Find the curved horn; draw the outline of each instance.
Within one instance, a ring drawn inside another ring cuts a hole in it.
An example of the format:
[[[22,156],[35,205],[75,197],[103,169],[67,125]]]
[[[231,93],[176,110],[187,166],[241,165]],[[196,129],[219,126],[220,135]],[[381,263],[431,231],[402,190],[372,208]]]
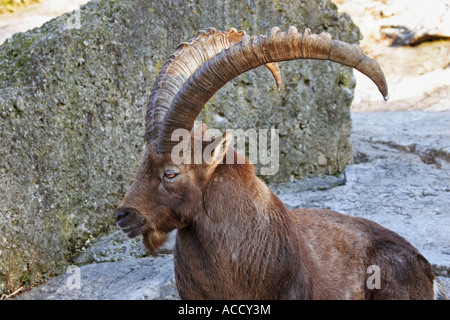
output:
[[[333,61],[356,69],[368,76],[378,87],[384,98],[388,99],[388,89],[384,75],[378,63],[364,54],[358,44],[351,45],[337,40],[333,40],[330,34],[323,32],[319,35],[314,34],[308,29],[302,34],[294,27],[290,27],[287,32],[281,32],[279,28],[274,27],[269,34],[257,37],[244,36],[241,42],[231,46],[201,66],[186,82],[173,100],[169,109],[164,118],[157,149],[158,153],[169,154],[178,141],[171,141],[172,132],[176,129],[181,128],[191,130],[196,119],[205,104],[214,94],[220,88],[233,78],[245,72],[267,63],[299,59],[316,59]]]
[[[145,130],[145,137],[147,144],[158,137],[162,121],[174,98],[185,82],[198,68],[217,54],[231,45],[241,42],[242,37],[246,35],[245,31],[238,31],[233,28],[223,32],[218,31],[212,27],[206,30],[199,30],[190,41],[181,43],[164,64],[156,79],[150,95],[149,102],[147,108]],[[281,84],[281,76],[278,65],[275,62],[267,65],[274,77],[279,91]]]

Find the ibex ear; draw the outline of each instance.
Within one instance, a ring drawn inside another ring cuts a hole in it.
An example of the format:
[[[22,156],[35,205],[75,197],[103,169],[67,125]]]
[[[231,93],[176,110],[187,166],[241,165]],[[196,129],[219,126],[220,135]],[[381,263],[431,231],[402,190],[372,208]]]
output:
[[[231,132],[227,132],[220,137],[215,138],[210,144],[206,146],[203,152],[203,158],[205,163],[215,168],[219,164],[225,163],[224,159],[229,148],[231,152],[230,146],[233,140],[233,136]]]

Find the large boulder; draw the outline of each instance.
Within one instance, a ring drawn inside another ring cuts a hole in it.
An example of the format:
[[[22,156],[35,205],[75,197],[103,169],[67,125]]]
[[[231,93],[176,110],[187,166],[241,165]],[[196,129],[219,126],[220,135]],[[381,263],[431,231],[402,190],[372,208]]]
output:
[[[308,26],[314,32],[328,31],[335,38],[352,43],[358,42],[360,32],[347,15],[339,16],[335,6],[329,0],[287,1],[214,1],[210,0],[192,1],[99,0],[90,2],[77,11],[63,15],[33,30],[15,35],[0,46],[0,187],[0,276],[2,289],[13,288],[23,280],[23,274],[30,281],[35,273],[58,272],[92,238],[108,230],[113,224],[112,212],[132,181],[144,146],[143,134],[146,105],[152,84],[164,61],[180,42],[190,39],[196,30],[212,27],[222,30],[232,27],[245,30],[250,34],[265,34],[275,25],[284,30],[294,24],[301,30]],[[279,95],[268,71],[262,68],[243,75],[229,83],[212,99],[201,116],[210,126],[222,130],[226,128],[278,128],[280,135],[280,167],[277,175],[263,177],[268,181],[286,181],[316,174],[341,172],[353,159],[350,138],[351,126],[349,109],[355,84],[351,69],[329,62],[300,61],[280,64],[285,82]]]

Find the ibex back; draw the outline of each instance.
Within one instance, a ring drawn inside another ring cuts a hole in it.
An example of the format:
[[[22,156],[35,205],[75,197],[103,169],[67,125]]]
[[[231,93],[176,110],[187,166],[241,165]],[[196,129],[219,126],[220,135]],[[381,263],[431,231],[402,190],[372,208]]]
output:
[[[166,241],[169,232],[178,229],[174,253],[176,283],[181,298],[190,299],[432,299],[442,294],[434,285],[435,277],[426,259],[402,237],[369,220],[348,216],[328,210],[313,210],[301,209],[289,211],[271,191],[255,174],[253,165],[243,156],[232,150],[230,134],[211,139],[204,124],[193,130],[193,124],[204,105],[219,88],[239,74],[265,64],[272,72],[279,88],[282,79],[276,62],[297,59],[315,59],[330,60],[356,68],[373,80],[384,97],[389,94],[383,73],[377,62],[363,54],[359,47],[335,40],[326,32],[316,36],[307,29],[302,35],[292,26],[286,33],[274,28],[266,36],[252,37],[233,29],[223,32],[212,29],[200,31],[187,43],[182,43],[164,65],[156,80],[150,96],[146,118],[146,148],[135,180],[115,213],[118,226],[130,237],[142,235],[146,250],[153,251]],[[200,144],[202,153],[208,156],[199,163],[194,161],[174,162],[172,157],[174,150],[189,159],[194,153],[175,149],[179,141],[172,139],[172,133],[177,129],[191,130],[190,147]],[[233,159],[232,163],[222,161],[225,157]]]

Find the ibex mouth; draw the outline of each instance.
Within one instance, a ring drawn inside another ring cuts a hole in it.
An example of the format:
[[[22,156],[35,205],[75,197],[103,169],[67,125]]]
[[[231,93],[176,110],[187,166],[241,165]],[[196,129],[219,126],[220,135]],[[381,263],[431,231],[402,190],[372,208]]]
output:
[[[143,233],[143,229],[142,227],[146,221],[144,217],[138,215],[138,211],[133,208],[119,207],[115,214],[117,224],[121,229],[125,233],[126,233],[128,237],[132,238]]]
[[[134,225],[125,227],[120,229],[130,238],[133,238],[143,233],[143,231],[141,227],[145,224],[145,219],[143,219],[143,220]]]

